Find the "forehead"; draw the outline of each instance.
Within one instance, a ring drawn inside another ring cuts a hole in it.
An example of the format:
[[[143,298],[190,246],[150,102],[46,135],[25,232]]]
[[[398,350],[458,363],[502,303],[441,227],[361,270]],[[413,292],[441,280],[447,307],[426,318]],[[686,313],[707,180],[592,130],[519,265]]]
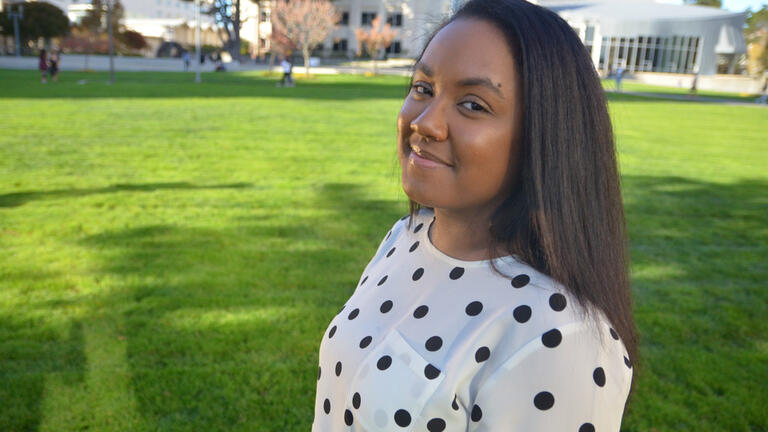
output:
[[[484,20],[474,19],[457,19],[440,30],[429,43],[420,61],[430,68],[437,75],[454,77],[459,79],[469,76],[485,76],[491,79],[494,83],[511,84],[515,77],[515,65],[510,49],[502,32],[492,24]]]

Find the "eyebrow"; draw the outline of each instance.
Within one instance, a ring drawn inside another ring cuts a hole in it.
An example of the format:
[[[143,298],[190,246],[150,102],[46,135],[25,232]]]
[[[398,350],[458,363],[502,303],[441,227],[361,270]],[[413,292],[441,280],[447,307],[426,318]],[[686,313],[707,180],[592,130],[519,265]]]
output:
[[[504,100],[504,96],[497,86],[493,85],[492,81],[486,77],[473,77],[471,78],[466,78],[458,81],[458,85],[463,87],[478,86],[485,87],[492,90],[500,97]],[[434,73],[431,67],[426,64],[418,61],[414,67],[414,71],[420,71],[429,77],[433,77]]]

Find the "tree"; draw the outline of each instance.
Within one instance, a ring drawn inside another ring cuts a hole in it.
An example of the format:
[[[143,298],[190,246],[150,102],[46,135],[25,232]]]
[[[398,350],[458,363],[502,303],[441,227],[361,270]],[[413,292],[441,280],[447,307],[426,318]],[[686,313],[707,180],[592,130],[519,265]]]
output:
[[[694,5],[713,7],[720,8],[722,7],[722,0],[684,0],[685,4]]]
[[[759,75],[768,70],[768,6],[764,5],[761,9],[755,12],[748,10],[748,15],[746,21],[746,26],[744,31],[745,39],[747,43],[748,63],[748,68],[751,74],[755,75]]]
[[[93,53],[95,43],[101,44],[101,35],[107,31],[107,15],[109,14],[107,5],[104,1],[113,1],[110,15],[113,27],[115,33],[119,34],[122,27],[122,21],[124,14],[124,9],[119,0],[91,0],[92,7],[87,12],[80,22],[80,29],[87,41],[86,48],[85,64],[84,68],[88,69],[88,55]]]
[[[381,50],[386,48],[391,45],[392,41],[396,35],[395,31],[391,29],[391,25],[388,23],[382,26],[382,21],[380,17],[377,17],[372,20],[370,29],[366,31],[361,28],[356,29],[356,38],[358,43],[357,54],[361,55],[363,45],[373,60],[374,75],[378,73],[377,66],[377,60]]]
[[[273,32],[276,31],[296,46],[302,53],[307,75],[311,74],[309,60],[311,50],[323,41],[334,28],[339,20],[339,14],[333,5],[327,0],[277,0],[272,7],[272,22]]]
[[[147,42],[141,33],[131,30],[126,30],[118,34],[118,39],[121,44],[127,48],[131,50],[137,51],[142,49],[148,46]]]
[[[51,4],[43,2],[29,2],[23,4],[23,19],[19,21],[19,34],[21,41],[21,46],[26,46],[27,41],[42,38],[47,40],[53,37],[64,36],[69,33],[69,20],[59,8]],[[15,35],[12,21],[8,18],[7,9],[0,13],[0,34],[11,36]]]

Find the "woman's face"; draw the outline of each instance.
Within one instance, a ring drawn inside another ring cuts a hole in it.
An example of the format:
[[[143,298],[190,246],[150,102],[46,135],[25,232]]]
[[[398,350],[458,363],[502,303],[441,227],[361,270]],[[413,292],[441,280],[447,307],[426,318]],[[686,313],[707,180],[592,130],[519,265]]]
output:
[[[411,88],[398,116],[398,153],[402,171],[403,190],[412,200],[428,207],[457,210],[487,210],[495,208],[508,194],[516,179],[522,116],[522,99],[517,68],[503,34],[487,21],[473,19],[459,19],[442,28],[431,41],[415,68]]]

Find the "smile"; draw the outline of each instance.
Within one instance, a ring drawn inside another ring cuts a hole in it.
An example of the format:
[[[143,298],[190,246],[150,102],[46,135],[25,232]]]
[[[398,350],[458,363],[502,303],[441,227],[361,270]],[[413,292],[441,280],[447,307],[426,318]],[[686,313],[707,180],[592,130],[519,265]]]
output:
[[[410,145],[411,151],[408,158],[415,164],[426,168],[451,167],[451,165],[445,162],[439,158],[432,154],[423,150],[417,145]]]

